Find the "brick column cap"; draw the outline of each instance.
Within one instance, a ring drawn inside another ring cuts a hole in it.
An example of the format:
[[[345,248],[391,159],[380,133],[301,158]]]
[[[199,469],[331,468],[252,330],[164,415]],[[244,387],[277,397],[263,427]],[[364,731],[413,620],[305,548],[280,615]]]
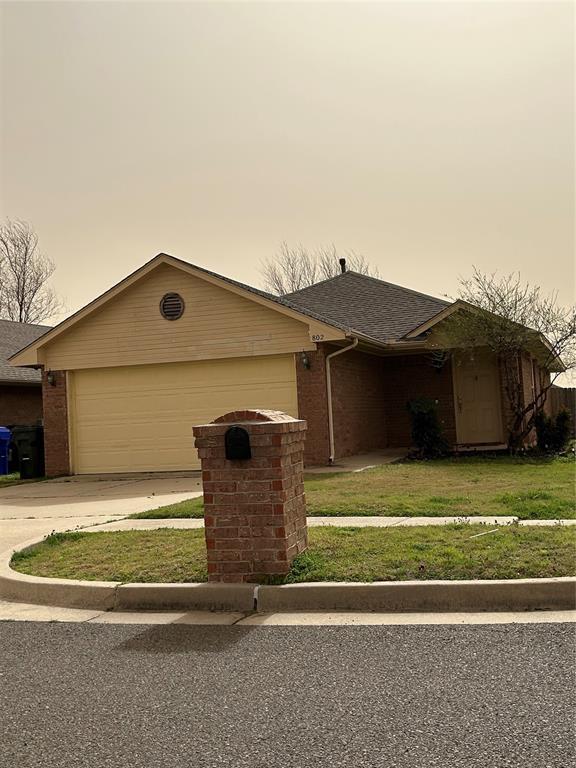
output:
[[[231,425],[243,425],[249,428],[250,433],[291,432],[305,431],[307,425],[305,420],[297,419],[280,411],[250,410],[248,411],[234,411],[219,417],[209,424],[195,425],[192,430],[195,437],[215,436],[224,434]]]
[[[299,420],[283,412],[274,410],[265,410],[246,410],[230,412],[216,418],[213,423],[222,423],[253,422],[277,422],[296,421]]]

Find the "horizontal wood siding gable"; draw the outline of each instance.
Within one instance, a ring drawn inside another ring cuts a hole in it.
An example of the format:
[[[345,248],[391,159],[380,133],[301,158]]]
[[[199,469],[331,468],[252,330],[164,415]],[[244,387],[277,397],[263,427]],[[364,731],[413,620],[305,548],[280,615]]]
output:
[[[168,265],[162,264],[154,271],[47,345],[42,351],[42,361],[47,368],[62,370],[262,355],[286,353],[316,348],[310,340],[308,324],[289,317]],[[185,312],[179,320],[167,321],[160,314],[159,303],[165,293],[178,292],[185,301]]]

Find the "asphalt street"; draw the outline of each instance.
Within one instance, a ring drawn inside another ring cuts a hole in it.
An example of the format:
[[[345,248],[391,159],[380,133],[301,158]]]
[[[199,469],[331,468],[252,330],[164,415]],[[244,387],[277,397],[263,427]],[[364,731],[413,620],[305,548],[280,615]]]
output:
[[[574,735],[574,624],[492,625],[488,626],[224,627],[172,625],[142,626],[1,622],[0,633],[0,768],[178,768],[182,767],[277,768],[330,766],[394,768],[467,767],[571,768],[576,762]]]

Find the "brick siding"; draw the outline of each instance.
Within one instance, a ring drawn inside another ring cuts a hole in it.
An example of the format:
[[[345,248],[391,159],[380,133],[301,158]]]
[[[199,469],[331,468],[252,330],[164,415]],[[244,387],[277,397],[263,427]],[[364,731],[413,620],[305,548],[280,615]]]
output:
[[[42,390],[40,386],[2,385],[0,389],[0,426],[35,425],[42,421]]]
[[[545,387],[550,387],[551,376],[550,372],[537,365],[538,379],[540,390]],[[547,394],[544,404],[544,411],[549,417],[555,413],[552,397],[553,388],[549,388]]]
[[[386,424],[386,400],[384,392],[383,358],[354,350],[335,357],[331,362],[332,394],[335,440],[335,452],[337,457],[343,457],[387,447]]]
[[[413,398],[426,397],[439,400],[438,412],[446,437],[450,443],[456,443],[456,435],[452,370],[449,360],[440,370],[432,365],[430,356],[425,354],[382,357],[354,350],[335,357],[331,362],[333,407],[336,459],[385,447],[409,447],[411,443],[411,421],[407,406],[408,401]],[[305,458],[307,465],[326,464],[329,457],[329,444],[325,363],[326,354],[338,348],[334,346],[320,345],[317,352],[307,353],[311,368],[306,369],[297,355],[297,373],[299,416],[309,422]]]
[[[331,362],[332,398],[336,457],[340,458],[386,446],[385,423],[385,407],[382,378],[382,358],[353,350],[333,358]],[[304,368],[300,354],[296,358],[299,416],[308,422],[308,430],[305,449],[306,465],[327,464],[330,456],[326,370],[326,356],[339,348],[335,346],[319,345],[317,352],[307,352],[310,368]]]
[[[517,374],[520,378],[521,394],[522,402],[525,406],[532,402],[536,394],[540,392],[542,387],[548,385],[550,380],[550,373],[543,370],[529,353],[522,353],[517,360]],[[504,362],[500,361],[500,370],[501,398],[505,439],[507,443],[510,429],[513,422],[513,412],[510,406],[505,386]],[[528,446],[534,445],[536,441],[536,434],[534,429],[525,438],[524,444]],[[544,405],[544,411],[550,415],[551,409],[548,395]],[[534,383],[536,387],[536,393],[534,391]]]
[[[450,444],[456,444],[456,432],[452,368],[449,359],[440,369],[431,365],[431,356],[424,354],[383,358],[383,375],[388,447],[407,447],[411,445],[411,420],[407,405],[410,400],[423,397],[438,400],[438,415],[446,438]]]
[[[513,414],[506,391],[506,377],[505,370],[506,370],[504,361],[500,358],[499,363],[500,381],[501,403],[503,426],[504,440],[507,444],[512,421],[513,423]]]
[[[68,432],[67,392],[66,383],[66,371],[52,371],[55,381],[53,386],[47,382],[47,373],[43,371],[42,382],[44,417],[45,465],[46,476],[55,477],[70,474],[70,466]]]
[[[304,367],[300,354],[296,354],[297,389],[299,418],[306,420],[308,427],[305,445],[305,463],[309,466],[317,464],[322,465],[328,463],[330,453],[329,440],[325,358],[327,351],[323,345],[319,345],[318,350],[306,353],[310,365],[309,369]]]

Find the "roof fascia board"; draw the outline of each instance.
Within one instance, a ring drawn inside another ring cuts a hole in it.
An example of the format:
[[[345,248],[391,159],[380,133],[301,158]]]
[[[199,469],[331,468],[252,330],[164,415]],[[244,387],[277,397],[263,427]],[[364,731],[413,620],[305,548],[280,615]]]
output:
[[[401,344],[396,342],[384,344],[361,342],[357,350],[382,357],[397,356],[405,354],[422,354],[430,351],[430,348],[423,342]]]
[[[405,339],[410,339],[420,335],[425,332],[463,307],[465,303],[459,300],[458,300],[435,315],[424,323],[418,326],[404,336]]]

